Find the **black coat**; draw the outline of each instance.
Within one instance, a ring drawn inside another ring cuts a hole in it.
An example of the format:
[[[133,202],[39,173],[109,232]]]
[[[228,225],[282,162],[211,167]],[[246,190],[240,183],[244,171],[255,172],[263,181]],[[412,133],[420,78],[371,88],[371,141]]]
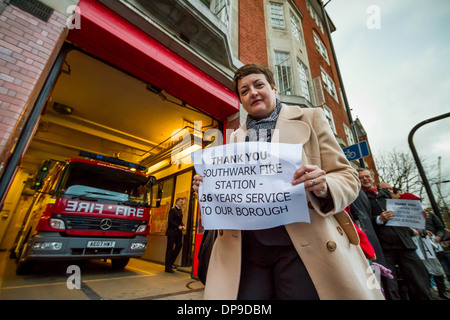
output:
[[[386,211],[386,200],[391,198],[390,193],[386,190],[380,188],[377,195],[369,192],[366,193],[371,207],[371,214],[372,224],[378,237],[381,246],[383,250],[402,250],[407,249],[412,250],[416,250],[416,246],[411,238],[414,234],[413,230],[407,227],[387,226],[384,224],[378,224],[376,219],[382,212]]]
[[[182,232],[179,228],[179,227],[184,225],[182,221],[183,217],[181,209],[175,206],[175,207],[171,208],[169,212],[168,223],[168,227],[166,231],[166,235],[169,236],[181,236]]]
[[[357,198],[350,206],[350,214],[353,220],[359,222],[360,228],[366,235],[368,239],[375,251],[376,255],[376,262],[386,266],[384,255],[377,235],[372,224],[371,213],[371,206],[368,198],[366,194],[363,190],[360,190]]]
[[[444,225],[438,216],[433,212],[428,212],[429,216],[426,220],[426,230],[430,231],[436,236],[438,236],[443,240],[446,234],[445,231],[445,227]]]

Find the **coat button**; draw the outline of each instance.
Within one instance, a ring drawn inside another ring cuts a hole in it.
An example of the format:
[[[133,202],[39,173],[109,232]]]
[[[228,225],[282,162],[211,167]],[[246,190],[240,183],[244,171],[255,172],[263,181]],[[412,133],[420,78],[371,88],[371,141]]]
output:
[[[219,235],[222,236],[223,236],[223,230],[219,230]]]
[[[336,243],[332,241],[328,241],[326,245],[327,249],[331,252],[335,251],[337,247]]]
[[[338,225],[337,229],[340,235],[343,235],[343,231],[341,227],[339,226]]]

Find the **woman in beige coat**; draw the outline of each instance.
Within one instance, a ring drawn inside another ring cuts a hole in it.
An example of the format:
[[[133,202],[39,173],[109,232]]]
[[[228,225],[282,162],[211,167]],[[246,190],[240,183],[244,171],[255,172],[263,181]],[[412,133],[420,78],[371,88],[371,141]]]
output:
[[[350,165],[337,142],[320,108],[312,109],[283,105],[276,100],[276,89],[272,73],[262,65],[246,65],[235,73],[235,86],[242,105],[248,114],[247,124],[256,121],[273,118],[274,131],[269,140],[273,142],[296,144],[303,143],[302,166],[294,173],[292,185],[304,183],[307,196],[311,223],[295,223],[283,226],[274,233],[282,238],[285,233],[299,264],[308,271],[298,276],[306,279],[299,279],[300,286],[312,281],[313,287],[310,294],[305,295],[306,299],[383,299],[377,280],[359,246],[359,238],[350,218],[343,210],[347,206],[357,197],[360,185],[357,173]],[[252,286],[259,286],[259,279],[249,282],[252,274],[247,257],[252,251],[246,251],[242,256],[243,248],[248,248],[245,232],[238,230],[219,230],[210,259],[205,290],[205,299],[227,299],[272,297],[286,299],[302,297],[301,293],[285,294],[278,296],[276,292],[265,295],[251,294]],[[248,125],[244,125],[232,134],[231,142],[244,142]],[[196,192],[203,177],[194,176],[193,187]],[[293,268],[288,276],[295,280],[297,269]],[[270,237],[271,233],[256,233],[257,237]],[[279,281],[276,273],[273,277],[275,283]],[[299,290],[311,290],[308,286]],[[268,239],[269,243],[278,240]],[[273,288],[267,284],[263,287]]]

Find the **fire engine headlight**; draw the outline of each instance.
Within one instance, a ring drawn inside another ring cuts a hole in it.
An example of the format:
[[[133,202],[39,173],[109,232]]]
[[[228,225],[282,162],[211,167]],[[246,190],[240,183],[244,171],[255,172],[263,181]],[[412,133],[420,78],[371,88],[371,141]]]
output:
[[[140,249],[145,249],[146,245],[145,243],[132,243],[131,245],[131,249],[133,250]]]
[[[51,220],[50,218],[50,225],[52,228],[59,229],[65,229],[65,225],[63,220],[57,219],[52,218]]]
[[[143,224],[145,225],[141,225],[136,229],[136,233],[144,232],[146,230],[147,226],[147,224]]]
[[[62,247],[62,242],[37,242],[33,245],[33,249],[48,250],[60,250]]]

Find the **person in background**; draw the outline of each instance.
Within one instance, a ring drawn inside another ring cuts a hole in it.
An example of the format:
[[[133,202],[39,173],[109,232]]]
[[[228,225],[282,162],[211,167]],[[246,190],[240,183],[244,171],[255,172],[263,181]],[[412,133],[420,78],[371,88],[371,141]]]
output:
[[[184,198],[178,198],[175,202],[175,206],[169,210],[168,227],[166,231],[167,241],[167,245],[165,259],[165,272],[170,273],[174,273],[174,267],[173,265],[182,247],[182,231],[186,229],[182,222],[183,216],[181,208],[184,202]]]
[[[402,191],[400,188],[392,187],[391,184],[390,184],[386,182],[381,182],[379,185],[380,188],[387,190],[390,192],[392,200],[393,199],[398,199],[403,192]]]
[[[403,193],[401,189],[397,188],[394,187],[393,189],[393,193],[391,195],[393,199],[398,199],[402,193]]]
[[[388,279],[393,279],[392,271],[385,267],[387,264],[377,235],[372,224],[371,215],[371,208],[368,197],[364,191],[360,189],[358,197],[350,206],[349,214],[354,222],[365,234],[375,253],[375,254],[372,258],[368,258],[372,267],[374,268],[378,268],[378,271],[387,271],[382,273],[381,274],[380,281],[384,292],[389,284],[387,283]],[[363,251],[365,251],[363,247],[364,241],[363,242],[364,236],[360,234],[360,240]],[[365,252],[367,258],[368,256]]]
[[[374,261],[385,266],[386,266],[386,262],[376,233],[372,224],[371,215],[371,209],[368,197],[364,191],[360,189],[357,199],[352,203],[350,204],[350,208],[349,213],[355,223],[366,235],[368,240],[371,244],[374,250],[376,255]]]
[[[445,263],[445,255],[447,254],[443,249],[441,245],[441,241],[445,236],[445,226],[437,215],[428,208],[428,217],[426,220],[425,232],[421,235],[423,236],[428,235],[429,237],[434,243],[435,248],[434,248],[437,259],[437,261],[431,261],[431,264],[435,267],[431,269],[435,272],[429,272],[433,277],[437,288],[438,294],[441,299],[450,300],[446,293],[447,290],[444,276],[446,275],[443,263]]]
[[[417,234],[411,228],[391,226],[385,224],[394,217],[394,212],[386,209],[386,200],[391,198],[389,191],[377,187],[374,182],[373,173],[371,170],[360,168],[358,172],[361,183],[361,187],[368,197],[371,208],[371,215],[372,223],[376,232],[386,260],[386,267],[392,271],[394,276],[394,280],[388,279],[386,283],[385,293],[388,300],[400,300],[400,295],[398,281],[397,265],[404,279],[411,291],[411,299],[422,300],[430,300],[431,298],[428,282],[428,274],[426,269],[422,262],[416,253],[416,246],[411,238]]]
[[[393,193],[393,188],[390,183],[386,182],[380,182],[379,184],[379,188],[383,189],[388,190],[391,195],[391,198]]]

